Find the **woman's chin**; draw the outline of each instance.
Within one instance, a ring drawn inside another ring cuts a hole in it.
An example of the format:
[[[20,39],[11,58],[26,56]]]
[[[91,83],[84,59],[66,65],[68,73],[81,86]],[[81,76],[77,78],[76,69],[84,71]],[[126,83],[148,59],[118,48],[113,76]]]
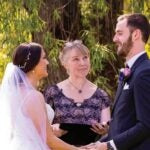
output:
[[[40,77],[42,78],[40,79],[48,77],[48,72],[47,72],[43,73],[44,74]]]
[[[46,72],[44,77],[48,77],[48,72]]]

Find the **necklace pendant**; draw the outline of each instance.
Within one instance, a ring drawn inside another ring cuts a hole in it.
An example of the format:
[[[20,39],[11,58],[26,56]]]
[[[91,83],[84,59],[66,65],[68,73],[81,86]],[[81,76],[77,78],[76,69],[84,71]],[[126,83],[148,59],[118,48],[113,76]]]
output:
[[[82,90],[78,90],[78,93],[81,94],[82,92]]]
[[[79,107],[81,106],[81,103],[76,103],[76,106]]]

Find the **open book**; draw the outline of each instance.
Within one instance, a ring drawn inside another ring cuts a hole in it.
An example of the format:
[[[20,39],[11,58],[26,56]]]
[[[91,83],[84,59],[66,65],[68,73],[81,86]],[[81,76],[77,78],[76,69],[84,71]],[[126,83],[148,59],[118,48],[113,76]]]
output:
[[[85,145],[95,141],[95,140],[98,135],[99,134],[97,134],[90,129],[91,128],[93,127],[91,125],[79,124],[65,123],[61,123],[60,126],[61,129],[69,131],[68,132],[68,133],[62,136],[61,139],[70,144],[77,145]]]

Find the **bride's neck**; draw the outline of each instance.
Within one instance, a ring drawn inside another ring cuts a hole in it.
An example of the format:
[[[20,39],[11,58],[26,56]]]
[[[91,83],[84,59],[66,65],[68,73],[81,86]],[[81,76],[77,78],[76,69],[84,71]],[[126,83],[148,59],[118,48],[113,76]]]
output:
[[[31,73],[27,73],[27,76],[32,86],[37,89],[38,81],[35,76]]]

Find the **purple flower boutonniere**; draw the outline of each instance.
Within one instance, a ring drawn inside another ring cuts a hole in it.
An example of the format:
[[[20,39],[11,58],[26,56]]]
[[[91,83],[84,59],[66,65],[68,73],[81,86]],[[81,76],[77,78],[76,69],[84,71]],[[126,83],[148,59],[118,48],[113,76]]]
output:
[[[130,68],[121,68],[120,71],[119,77],[119,81],[121,81],[121,82],[126,80],[130,77],[131,73],[131,72]]]

